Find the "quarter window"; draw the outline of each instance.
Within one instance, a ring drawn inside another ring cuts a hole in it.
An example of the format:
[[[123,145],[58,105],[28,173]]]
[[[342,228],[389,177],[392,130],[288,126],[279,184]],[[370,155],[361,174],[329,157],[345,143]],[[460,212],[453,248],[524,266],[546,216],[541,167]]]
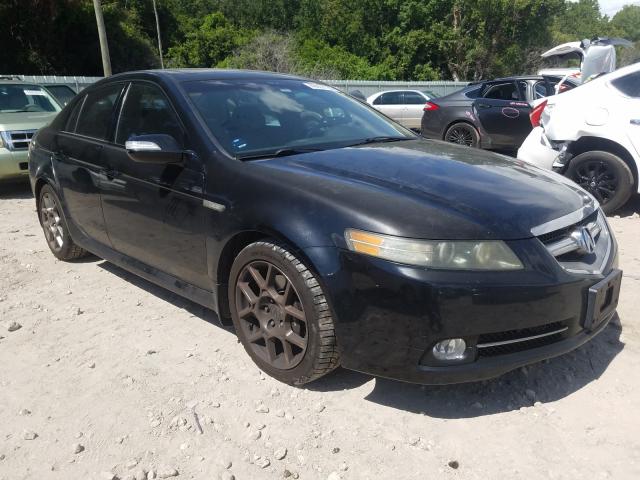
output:
[[[615,88],[617,89],[625,95],[631,97],[640,98],[640,72],[636,72],[631,74],[621,77],[611,81]]]
[[[98,139],[107,140],[112,123],[114,106],[121,91],[123,86],[120,84],[114,84],[102,88],[88,94],[81,111],[76,130],[78,134]]]
[[[153,85],[145,84],[133,84],[127,93],[118,124],[116,136],[116,143],[123,145],[130,137],[149,134],[166,134],[174,138],[180,145],[183,141],[183,132],[177,117],[165,96],[159,88]]]

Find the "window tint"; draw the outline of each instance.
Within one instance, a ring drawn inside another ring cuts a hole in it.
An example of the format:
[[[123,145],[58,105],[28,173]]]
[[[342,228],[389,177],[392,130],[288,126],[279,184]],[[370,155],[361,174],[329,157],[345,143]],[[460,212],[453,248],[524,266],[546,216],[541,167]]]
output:
[[[632,97],[640,98],[640,72],[637,72],[630,74],[611,81],[614,86],[625,95]]]
[[[482,90],[482,86],[478,86],[465,92],[465,96],[469,98],[478,98],[480,95]]]
[[[71,113],[68,118],[65,126],[64,131],[75,133],[78,117],[81,109],[85,99],[83,96],[75,105]]]
[[[506,83],[494,84],[489,86],[484,95],[484,98],[496,99],[505,100],[521,100],[516,87],[515,83],[511,82]]]
[[[58,103],[44,90],[40,86],[25,84],[0,84],[0,113],[43,112],[54,112],[61,111]]]
[[[388,92],[381,95],[374,101],[374,105],[402,105],[402,92]]]
[[[104,87],[87,95],[78,122],[76,133],[98,139],[107,139],[112,122],[114,105],[123,87],[122,83]]]
[[[414,92],[405,92],[404,95],[404,103],[413,105],[418,104],[423,104],[427,101],[423,96],[418,93]]]
[[[164,134],[172,136],[181,145],[183,141],[183,132],[178,120],[166,97],[158,87],[148,84],[132,84],[127,93],[118,123],[116,138],[116,143],[123,144],[132,136],[151,134]]]

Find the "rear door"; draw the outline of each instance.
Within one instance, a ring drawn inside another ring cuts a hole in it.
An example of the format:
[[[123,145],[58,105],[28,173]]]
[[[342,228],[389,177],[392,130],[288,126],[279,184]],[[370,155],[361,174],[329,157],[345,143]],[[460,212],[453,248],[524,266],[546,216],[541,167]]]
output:
[[[101,204],[101,191],[108,179],[108,173],[103,152],[113,128],[115,117],[115,107],[125,85],[124,83],[114,83],[95,90],[84,96],[77,102],[65,126],[57,136],[57,145],[52,156],[55,173],[60,185],[66,211],[73,223],[88,237],[105,245],[110,245],[106,230]]]
[[[403,119],[404,106],[402,92],[398,91],[390,91],[382,94],[375,99],[373,103],[374,107],[386,115],[399,123],[402,123]]]
[[[618,78],[611,81],[611,84],[630,100],[626,104],[626,108],[629,113],[628,135],[637,153],[640,154],[640,70]]]
[[[424,107],[427,101],[427,99],[421,94],[417,92],[405,91],[403,96],[405,107],[403,115],[403,125],[409,128],[416,129],[421,129],[421,122],[424,111]]]
[[[207,271],[205,249],[203,196],[204,180],[204,166],[195,154],[187,155],[183,164],[154,164],[134,162],[128,155],[125,146],[126,140],[133,136],[149,134],[164,134],[172,136],[186,151],[190,150],[189,137],[178,115],[168,98],[159,86],[153,83],[140,81],[131,84],[125,94],[112,142],[105,149],[105,156],[113,174],[108,186],[103,191],[102,204],[109,237],[115,250],[156,269],[207,290],[211,289]]]
[[[485,134],[489,137],[491,148],[514,149],[519,147],[531,130],[529,115],[531,108],[527,100],[528,83],[524,81],[506,81],[489,83],[485,87],[480,97],[473,102],[473,109]]]

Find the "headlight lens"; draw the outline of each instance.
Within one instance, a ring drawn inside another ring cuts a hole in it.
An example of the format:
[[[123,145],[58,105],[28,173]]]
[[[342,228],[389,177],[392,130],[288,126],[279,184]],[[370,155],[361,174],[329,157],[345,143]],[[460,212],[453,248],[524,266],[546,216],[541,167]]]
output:
[[[522,263],[509,247],[502,241],[491,240],[485,241],[461,241],[417,240],[349,229],[345,233],[346,241],[349,249],[356,252],[400,263],[436,269],[477,270],[489,270],[498,271],[523,269]]]

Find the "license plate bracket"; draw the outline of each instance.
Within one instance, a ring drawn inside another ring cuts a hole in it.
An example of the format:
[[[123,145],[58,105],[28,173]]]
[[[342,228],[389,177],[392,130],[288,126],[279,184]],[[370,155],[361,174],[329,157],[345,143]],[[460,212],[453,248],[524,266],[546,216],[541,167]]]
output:
[[[622,277],[622,271],[618,269],[614,269],[609,275],[599,282],[589,288],[588,295],[587,309],[584,324],[585,330],[594,330],[614,312],[618,303]]]

